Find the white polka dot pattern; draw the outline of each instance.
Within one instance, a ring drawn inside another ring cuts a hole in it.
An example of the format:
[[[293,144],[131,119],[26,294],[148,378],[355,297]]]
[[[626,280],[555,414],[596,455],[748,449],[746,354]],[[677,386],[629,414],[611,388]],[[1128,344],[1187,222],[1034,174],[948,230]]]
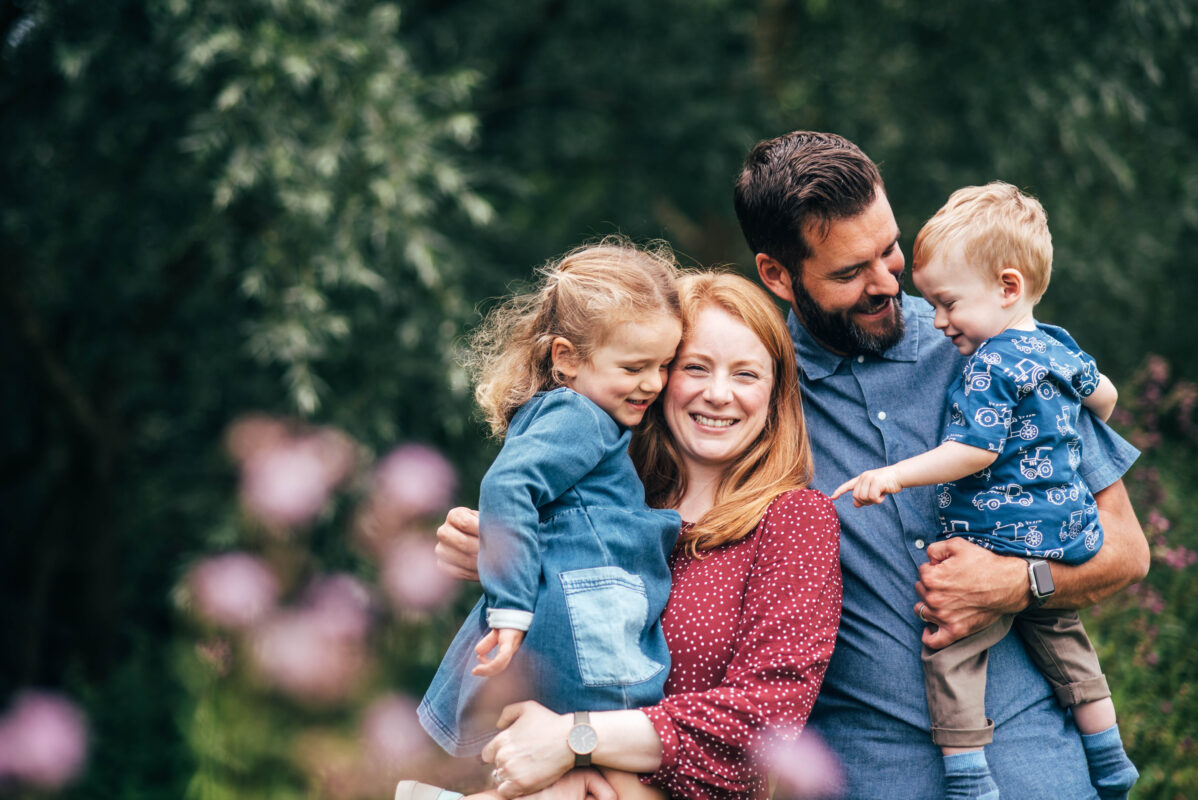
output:
[[[830,499],[815,490],[798,490],[780,496],[770,507],[754,532],[744,539],[692,558],[679,548],[671,557],[673,584],[663,624],[673,662],[662,703],[644,709],[662,740],[664,751],[661,768],[644,782],[666,790],[673,798],[766,798],[767,784],[751,759],[771,730],[798,731],[805,722],[816,697],[834,645],[841,609],[842,589],[839,559],[839,522]]]

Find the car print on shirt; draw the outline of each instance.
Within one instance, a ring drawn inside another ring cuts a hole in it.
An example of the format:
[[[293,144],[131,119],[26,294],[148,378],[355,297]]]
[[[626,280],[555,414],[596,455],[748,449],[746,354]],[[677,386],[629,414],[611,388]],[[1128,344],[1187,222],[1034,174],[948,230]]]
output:
[[[1005,504],[1015,504],[1026,507],[1031,505],[1033,501],[1032,495],[1018,484],[1011,483],[1004,486],[996,487],[980,492],[972,498],[972,504],[979,510],[996,510]]]
[[[1026,336],[1021,336],[1016,340],[1012,340],[1011,343],[1017,350],[1026,354],[1030,354],[1031,352],[1044,353],[1047,348],[1046,344],[1038,338]]]

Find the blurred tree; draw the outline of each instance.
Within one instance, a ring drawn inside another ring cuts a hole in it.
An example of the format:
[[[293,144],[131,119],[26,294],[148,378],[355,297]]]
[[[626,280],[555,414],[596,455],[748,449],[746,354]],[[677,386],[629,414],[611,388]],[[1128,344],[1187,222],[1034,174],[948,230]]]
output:
[[[417,71],[398,40],[400,9],[388,3],[311,0],[21,1],[0,4],[0,130],[5,130],[0,166],[0,352],[6,369],[0,404],[7,422],[0,452],[6,519],[0,562],[5,640],[0,696],[28,683],[83,686],[114,763],[92,781],[179,781],[179,770],[125,749],[129,739],[162,742],[162,731],[133,730],[170,722],[172,691],[160,636],[169,628],[168,590],[189,551],[229,544],[233,508],[232,471],[220,450],[221,431],[237,412],[257,408],[335,422],[375,449],[415,437],[457,452],[474,445],[468,394],[452,356],[452,341],[466,317],[459,252],[443,231],[487,222],[491,211],[458,165],[476,127],[466,104],[474,77],[468,70]]]

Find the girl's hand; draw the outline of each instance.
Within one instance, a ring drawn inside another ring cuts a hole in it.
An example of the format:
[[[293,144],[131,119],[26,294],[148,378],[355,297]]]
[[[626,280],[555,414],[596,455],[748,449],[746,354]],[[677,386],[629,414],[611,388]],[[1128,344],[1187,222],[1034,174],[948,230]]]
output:
[[[868,470],[840,485],[830,497],[834,500],[851,489],[853,493],[854,506],[859,507],[881,503],[886,495],[896,493],[902,490],[903,486],[899,478],[898,471],[891,467],[884,467],[874,470]]]
[[[502,731],[486,745],[481,755],[483,761],[494,764],[504,779],[496,788],[503,797],[516,797],[549,787],[574,766],[574,755],[565,742],[573,725],[572,716],[556,714],[535,701],[526,701],[505,707],[496,725]]]
[[[475,647],[480,664],[473,668],[472,674],[484,677],[492,677],[501,673],[506,669],[522,642],[525,635],[524,631],[513,629],[503,628],[499,629],[491,629]],[[498,650],[493,658],[489,658],[488,654],[498,646]]]

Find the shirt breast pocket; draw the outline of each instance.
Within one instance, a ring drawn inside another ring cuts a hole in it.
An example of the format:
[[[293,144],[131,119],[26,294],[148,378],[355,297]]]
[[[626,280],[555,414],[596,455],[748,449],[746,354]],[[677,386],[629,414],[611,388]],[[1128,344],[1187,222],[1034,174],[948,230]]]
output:
[[[620,568],[608,566],[567,571],[559,573],[583,685],[606,686],[634,684],[648,680],[662,670],[664,666],[645,655],[639,643],[648,623],[648,603],[643,579]]]

